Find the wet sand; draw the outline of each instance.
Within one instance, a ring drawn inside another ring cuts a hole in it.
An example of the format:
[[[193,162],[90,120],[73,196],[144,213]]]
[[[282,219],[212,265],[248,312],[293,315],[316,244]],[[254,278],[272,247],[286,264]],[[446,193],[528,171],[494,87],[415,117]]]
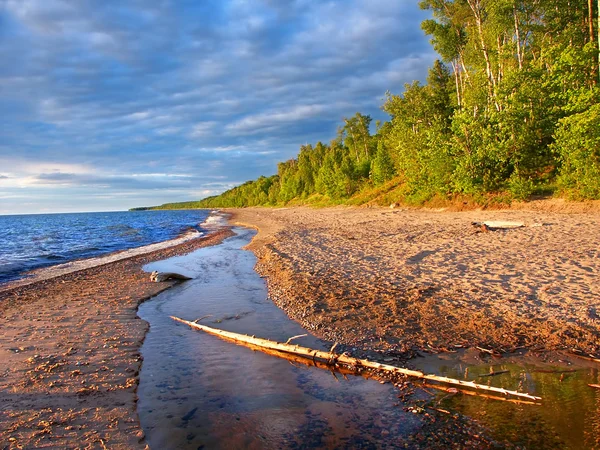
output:
[[[409,356],[424,350],[431,352],[478,346],[508,352],[521,347],[541,351],[578,349],[596,356],[600,354],[599,286],[600,254],[597,243],[600,229],[598,213],[564,214],[542,211],[475,211],[459,213],[377,208],[334,208],[319,210],[296,208],[235,210],[235,221],[261,230],[249,247],[258,255],[258,271],[267,278],[270,296],[287,314],[319,337],[337,342],[356,355],[363,353],[387,358]],[[204,239],[192,240],[180,245],[0,292],[0,443],[3,448],[143,448],[145,444],[136,411],[136,392],[141,361],[139,350],[148,326],[136,316],[139,303],[171,286],[172,282],[153,284],[140,267],[149,262],[191,252],[196,248],[220,242],[228,234],[227,230]],[[472,221],[519,220],[528,225],[524,228],[485,232],[470,225]]]
[[[570,213],[518,210],[452,212],[416,209],[364,208],[337,207],[322,209],[295,208],[234,210],[233,222],[257,228],[260,232],[250,246],[258,256],[257,271],[267,277],[270,296],[289,316],[320,337],[343,344],[347,351],[411,356],[423,351],[435,352],[476,347],[502,353],[525,348],[539,353],[576,350],[600,358],[600,246],[600,216],[598,212]],[[471,223],[484,221],[516,221],[525,223],[523,228],[490,231]]]
[[[141,305],[137,314],[151,325],[141,349],[144,361],[140,377],[138,412],[149,446],[159,449],[216,449],[381,448],[468,448],[479,449],[512,447],[509,443],[491,439],[480,426],[464,416],[440,413],[430,401],[432,396],[420,389],[416,391],[410,381],[403,379],[394,383],[386,383],[357,376],[336,375],[305,360],[306,365],[282,359],[193,330],[171,319],[171,315],[191,320],[198,318],[205,325],[239,333],[258,336],[284,342],[291,336],[301,336],[295,342],[308,347],[328,351],[333,344],[315,338],[268,299],[265,283],[254,270],[256,259],[252,252],[242,250],[256,231],[234,227],[235,235],[216,246],[200,249],[184,256],[149,264],[145,270],[174,271],[189,274],[193,279],[164,292]]]
[[[145,444],[136,409],[138,378],[141,364],[140,347],[147,330],[147,323],[137,317],[137,308],[141,302],[172,286],[174,282],[152,283],[141,267],[149,262],[187,253],[201,247],[216,244],[232,233],[228,228],[208,236],[187,241],[181,244],[26,285],[3,290],[0,294],[0,448],[102,448],[121,449],[144,448]]]

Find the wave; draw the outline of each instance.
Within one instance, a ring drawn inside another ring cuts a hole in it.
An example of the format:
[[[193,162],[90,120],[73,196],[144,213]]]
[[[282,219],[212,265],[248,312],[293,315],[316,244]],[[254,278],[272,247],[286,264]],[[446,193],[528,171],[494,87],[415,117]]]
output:
[[[26,216],[0,216],[0,283],[17,279],[30,271],[76,260],[96,257],[119,251],[128,250],[193,234],[203,233],[214,226],[209,219],[206,228],[202,224],[207,221],[208,210],[189,210],[187,211],[159,211],[36,215]]]

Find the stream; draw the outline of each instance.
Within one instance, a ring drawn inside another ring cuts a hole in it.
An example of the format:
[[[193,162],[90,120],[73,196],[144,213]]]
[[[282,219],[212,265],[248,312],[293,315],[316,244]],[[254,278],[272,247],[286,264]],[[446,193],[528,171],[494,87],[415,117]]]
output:
[[[234,332],[280,341],[302,334],[309,335],[293,342],[304,346],[328,351],[328,345],[311,335],[269,300],[265,283],[254,270],[256,256],[244,249],[256,232],[245,228],[234,228],[235,235],[216,246],[203,248],[187,255],[149,264],[144,269],[148,271],[179,272],[194,279],[177,285],[141,305],[138,314],[151,325],[141,350],[144,360],[140,376],[138,412],[149,446],[156,449],[243,448],[397,448],[404,445],[411,434],[418,433],[424,423],[421,416],[404,411],[393,386],[357,377],[337,378],[327,371],[300,365],[224,341],[175,322],[169,316],[173,315],[188,320],[203,318],[201,324]],[[555,365],[519,356],[499,359],[464,352],[456,354],[431,355],[411,361],[419,370],[511,389],[521,389],[544,398],[542,405],[525,405],[427,389],[436,396],[424,396],[423,405],[475,418],[487,428],[495,439],[534,449],[554,448],[589,449],[600,448],[600,391],[587,385],[600,383],[599,365],[594,363],[569,366],[569,359]],[[491,372],[505,372],[493,377],[485,377]]]
[[[213,336],[193,330],[170,319],[170,315],[192,320],[208,315],[201,323],[230,331],[282,341],[307,332],[298,324],[292,321],[268,299],[265,283],[253,269],[256,259],[252,253],[242,249],[256,233],[252,229],[234,228],[236,235],[219,245],[200,249],[190,254],[147,265],[144,270],[184,273],[195,279],[177,285],[140,306],[138,315],[151,324],[142,349],[144,360],[140,377],[138,411],[149,446],[158,449],[240,448],[396,448],[405,437],[421,428],[421,419],[397,406],[397,394],[392,385],[356,377],[336,379],[330,372],[305,366],[295,366],[284,360],[229,343]],[[300,345],[326,350],[324,343],[309,335],[296,341]]]
[[[492,431],[493,437],[517,444],[529,449],[600,449],[600,389],[592,388],[588,384],[600,384],[600,363],[582,361],[569,355],[560,356],[560,360],[550,363],[527,353],[497,358],[472,349],[454,354],[430,355],[410,361],[421,371],[484,384],[489,384],[511,390],[517,389],[542,397],[541,405],[518,404],[459,394],[438,393],[433,403],[441,408],[466,415],[477,420]],[[490,372],[499,375],[489,376]]]

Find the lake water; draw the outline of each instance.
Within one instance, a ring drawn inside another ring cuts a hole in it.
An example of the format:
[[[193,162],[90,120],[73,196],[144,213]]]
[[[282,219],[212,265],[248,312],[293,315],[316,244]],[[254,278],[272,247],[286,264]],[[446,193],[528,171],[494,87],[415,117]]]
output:
[[[16,279],[26,272],[35,269],[64,263],[77,259],[94,257],[117,251],[144,246],[174,238],[190,230],[202,231],[200,224],[207,218],[209,210],[186,210],[184,211],[140,211],[56,214],[16,215],[0,216],[0,283]]]

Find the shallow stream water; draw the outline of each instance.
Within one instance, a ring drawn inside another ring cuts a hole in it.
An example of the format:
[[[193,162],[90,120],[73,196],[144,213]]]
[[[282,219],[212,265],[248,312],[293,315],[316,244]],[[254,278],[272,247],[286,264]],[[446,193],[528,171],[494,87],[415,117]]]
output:
[[[600,364],[582,361],[566,355],[553,363],[544,362],[540,358],[526,354],[509,356],[499,359],[472,351],[416,358],[413,362],[419,370],[464,380],[530,393],[543,398],[539,405],[517,404],[461,394],[438,393],[431,405],[474,418],[490,429],[494,437],[531,449],[600,449],[600,389],[590,387],[589,384],[600,384]],[[499,375],[488,376],[491,372]]]
[[[268,299],[265,283],[253,269],[256,261],[252,253],[242,249],[255,234],[251,229],[234,228],[236,235],[219,245],[198,250],[188,255],[150,264],[144,269],[187,274],[194,279],[171,288],[140,306],[139,315],[151,325],[142,349],[144,361],[140,378],[138,412],[150,447],[160,449],[238,448],[397,448],[403,445],[407,437],[421,428],[421,417],[403,410],[391,385],[355,377],[345,380],[321,369],[293,365],[287,361],[242,347],[189,328],[170,319],[171,314],[191,321],[206,316],[201,323],[221,329],[280,341],[307,332],[288,317]],[[436,396],[427,401],[426,407],[445,410],[452,414],[461,413],[479,420],[496,439],[533,449],[600,449],[600,391],[587,385],[600,383],[598,364],[578,364],[574,371],[567,360],[556,366],[520,357],[498,359],[466,353],[418,358],[412,362],[422,371],[531,393],[543,397],[542,405],[526,405],[431,390]],[[295,342],[308,348],[327,349],[324,343],[310,335]],[[491,371],[508,371],[494,377],[485,377]]]
[[[397,406],[396,393],[392,385],[356,377],[337,380],[330,372],[304,366],[295,366],[284,360],[245,348],[189,328],[170,319],[171,314],[191,321],[210,314],[201,323],[218,328],[280,341],[307,332],[289,318],[268,299],[265,283],[253,269],[256,261],[252,253],[242,249],[256,232],[236,227],[236,235],[217,246],[200,249],[188,255],[150,264],[144,269],[185,273],[195,279],[179,284],[140,306],[139,316],[151,324],[142,349],[144,360],[140,378],[138,412],[149,446],[157,449],[244,448],[397,448],[403,438],[421,427],[421,419]],[[301,345],[326,350],[323,343],[310,335],[295,342]]]

